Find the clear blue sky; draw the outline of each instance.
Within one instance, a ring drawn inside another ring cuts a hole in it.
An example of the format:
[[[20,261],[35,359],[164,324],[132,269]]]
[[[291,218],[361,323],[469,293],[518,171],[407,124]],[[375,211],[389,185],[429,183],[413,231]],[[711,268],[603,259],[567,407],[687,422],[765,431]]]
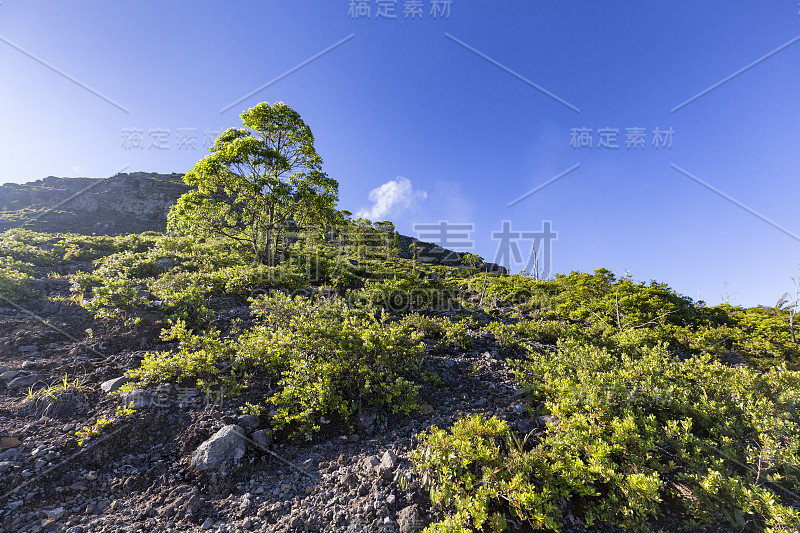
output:
[[[561,273],[605,267],[641,280],[656,279],[695,299],[719,304],[726,285],[732,304],[772,304],[788,289],[800,262],[798,203],[800,196],[800,40],[799,0],[663,0],[600,2],[589,0],[451,0],[449,17],[431,15],[431,0],[422,1],[422,18],[404,16],[412,1],[371,2],[370,18],[350,16],[350,0],[296,0],[139,2],[4,0],[0,3],[0,182],[26,182],[50,175],[105,177],[126,167],[128,171],[187,172],[205,153],[206,133],[241,124],[239,112],[261,101],[283,101],[297,110],[312,129],[328,174],[340,181],[340,208],[378,214],[395,222],[401,232],[415,236],[414,223],[473,223],[474,252],[493,261],[499,242],[491,238],[508,219],[515,231],[538,231],[547,219],[559,236],[552,244],[552,271]],[[336,47],[223,112],[219,111],[338,43]],[[593,148],[570,146],[574,129],[588,128]],[[644,128],[644,147],[626,149],[628,128]],[[672,147],[653,147],[653,129],[672,130]],[[603,128],[618,130],[617,149],[598,146]],[[577,169],[512,206],[507,204],[578,164]],[[376,18],[381,4],[393,5],[397,19]],[[681,108],[674,108],[721,82],[725,82]],[[179,138],[190,140],[194,131],[195,147],[179,147]],[[702,185],[699,180],[729,196],[730,200]],[[524,255],[531,243],[520,241]],[[143,148],[135,147],[138,130]]]

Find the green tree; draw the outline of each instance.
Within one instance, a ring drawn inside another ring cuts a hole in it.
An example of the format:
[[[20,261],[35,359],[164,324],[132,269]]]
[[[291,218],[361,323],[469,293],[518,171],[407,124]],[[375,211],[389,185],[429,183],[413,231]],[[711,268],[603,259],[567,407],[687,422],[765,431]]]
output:
[[[271,266],[275,264],[276,251],[285,227],[294,221],[301,226],[328,226],[333,220],[334,207],[338,197],[338,182],[322,172],[322,160],[315,150],[312,132],[297,112],[281,102],[270,104],[263,102],[242,113],[244,127],[227,129],[216,141],[208,154],[183,178],[187,184],[197,188],[183,195],[171,209],[168,218],[170,228],[195,233],[218,234],[249,245],[258,261]]]

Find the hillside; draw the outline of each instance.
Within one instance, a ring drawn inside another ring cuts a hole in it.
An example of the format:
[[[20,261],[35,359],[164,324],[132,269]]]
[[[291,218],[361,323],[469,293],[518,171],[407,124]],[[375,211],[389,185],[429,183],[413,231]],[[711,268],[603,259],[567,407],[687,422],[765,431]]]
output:
[[[383,227],[355,221],[322,235],[298,229],[282,241],[277,266],[260,265],[247,247],[228,240],[151,232],[94,236],[13,229],[0,233],[0,471],[5,491],[0,499],[0,527],[5,531],[351,531],[593,531],[797,531],[800,447],[800,352],[790,333],[788,308],[710,307],[674,292],[666,284],[619,279],[606,269],[541,280],[508,274],[496,267],[443,261],[445,250],[424,261],[408,251],[411,241]],[[49,202],[27,188],[28,206]]]
[[[39,231],[108,235],[119,235],[149,231],[164,231],[166,227],[166,215],[169,208],[188,188],[182,181],[182,174],[134,173],[121,173],[109,178],[60,178],[52,176],[25,184],[8,183],[0,186],[0,232],[16,227]]]

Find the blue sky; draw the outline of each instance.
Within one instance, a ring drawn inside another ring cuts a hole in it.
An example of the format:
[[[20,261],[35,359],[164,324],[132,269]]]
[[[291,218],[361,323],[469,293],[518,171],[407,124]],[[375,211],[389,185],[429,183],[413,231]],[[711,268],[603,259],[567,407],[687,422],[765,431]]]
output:
[[[393,1],[396,20],[377,16],[381,1],[372,0],[370,17],[351,17],[349,0],[300,0],[135,2],[4,0],[0,4],[0,182],[26,182],[50,175],[106,177],[119,171],[187,172],[206,152],[206,137],[241,122],[238,114],[257,103],[283,101],[297,110],[312,129],[328,174],[340,181],[340,208],[391,219],[402,233],[416,235],[414,224],[444,222],[473,224],[474,253],[494,261],[500,242],[492,238],[507,219],[514,231],[537,232],[547,220],[559,237],[552,243],[551,272],[604,268],[642,280],[656,279],[693,298],[719,304],[726,289],[732,304],[771,305],[788,289],[800,263],[800,228],[796,205],[800,196],[800,40],[800,6],[797,0],[684,0],[595,2],[590,0],[451,0],[449,16],[431,16],[431,0],[422,1],[422,17],[404,17],[409,0]],[[588,129],[592,148],[571,146],[573,130]],[[654,129],[672,132],[671,146],[652,146]],[[508,208],[510,203],[569,169],[573,171]],[[644,130],[643,145],[625,146],[637,138],[635,127]],[[527,256],[532,241],[519,240],[520,250]],[[280,77],[278,81],[240,102],[243,97]],[[617,132],[615,143],[600,132]],[[716,88],[675,110],[710,87]]]

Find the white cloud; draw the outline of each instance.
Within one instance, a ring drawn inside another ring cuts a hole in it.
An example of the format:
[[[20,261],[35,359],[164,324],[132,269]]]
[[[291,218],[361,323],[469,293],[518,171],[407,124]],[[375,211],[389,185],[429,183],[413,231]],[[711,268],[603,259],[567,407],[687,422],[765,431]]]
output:
[[[427,198],[427,192],[419,190],[414,190],[410,180],[404,177],[399,177],[385,183],[379,187],[372,190],[369,194],[369,200],[374,204],[368,209],[360,209],[355,216],[373,221],[383,221],[390,215],[395,215],[402,211],[412,208],[416,202]]]

